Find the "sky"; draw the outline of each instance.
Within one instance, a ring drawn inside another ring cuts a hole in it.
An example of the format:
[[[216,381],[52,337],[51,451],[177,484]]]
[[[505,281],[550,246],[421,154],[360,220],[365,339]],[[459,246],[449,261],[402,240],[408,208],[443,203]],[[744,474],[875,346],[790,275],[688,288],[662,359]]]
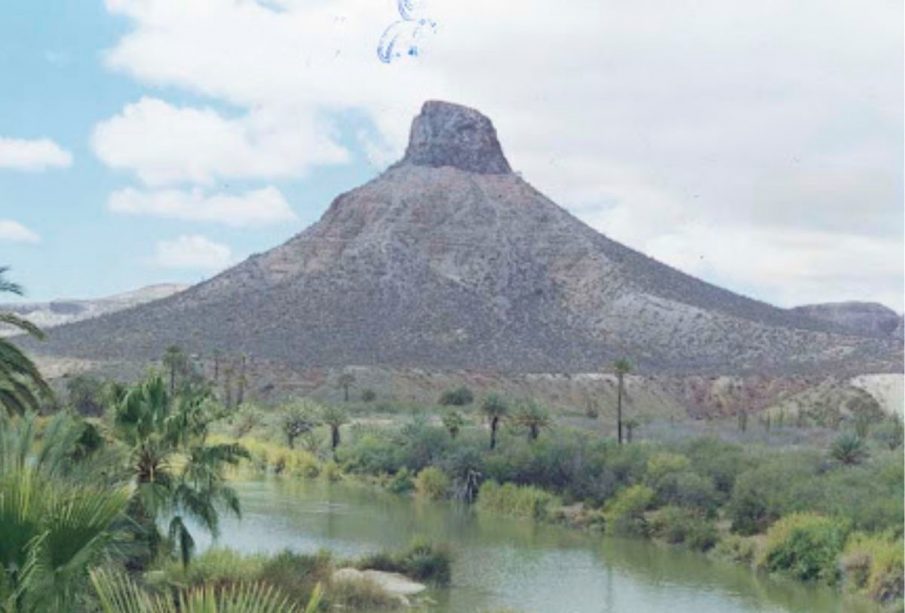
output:
[[[318,219],[335,196],[368,180],[402,155],[411,119],[426,99],[444,99],[478,108],[493,120],[510,163],[525,179],[601,233],[707,281],[780,306],[844,300],[878,301],[903,311],[903,74],[903,6],[901,1],[783,0],[571,0],[567,3],[530,0],[11,0],[0,3],[0,261],[27,290],[27,300],[103,296],[159,282],[196,282],[284,241]]]

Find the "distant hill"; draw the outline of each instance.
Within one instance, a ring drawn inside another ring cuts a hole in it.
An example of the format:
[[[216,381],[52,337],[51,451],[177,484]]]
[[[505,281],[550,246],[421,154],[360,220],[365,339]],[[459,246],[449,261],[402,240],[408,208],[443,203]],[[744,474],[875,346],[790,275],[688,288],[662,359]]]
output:
[[[83,320],[135,306],[170,296],[190,286],[182,284],[155,284],[135,290],[97,299],[59,299],[47,302],[0,304],[0,311],[15,313],[27,318],[43,329]],[[0,326],[0,336],[8,336],[15,333],[14,329]]]
[[[826,303],[805,305],[793,308],[792,311],[813,318],[833,323],[844,329],[859,335],[882,338],[894,338],[901,339],[903,332],[903,316],[883,305],[878,303],[849,301],[849,302]]]
[[[431,100],[414,120],[405,157],[372,181],[336,198],[321,219],[286,243],[249,259],[213,278],[162,300],[53,329],[48,342],[32,346],[43,353],[95,360],[146,360],[160,357],[168,345],[178,344],[200,357],[224,350],[301,369],[362,365],[504,372],[590,372],[626,355],[644,373],[896,372],[902,369],[902,339],[866,337],[830,321],[756,301],[696,279],[605,237],[558,206],[510,170],[491,121],[474,109]]]

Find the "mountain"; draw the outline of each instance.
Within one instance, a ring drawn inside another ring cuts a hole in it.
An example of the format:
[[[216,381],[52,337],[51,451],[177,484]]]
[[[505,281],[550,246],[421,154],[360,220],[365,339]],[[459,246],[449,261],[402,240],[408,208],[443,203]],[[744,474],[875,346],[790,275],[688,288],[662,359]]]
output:
[[[883,305],[878,303],[849,301],[849,302],[826,303],[805,305],[793,308],[792,311],[813,318],[830,322],[853,333],[865,336],[884,338],[902,338],[903,316]]]
[[[114,295],[95,299],[59,299],[48,302],[0,304],[0,312],[11,312],[26,318],[43,329],[83,320],[114,312],[170,296],[190,286],[182,284],[155,284],[135,290]],[[5,328],[0,325],[0,336],[8,336],[17,332],[11,327]]]
[[[203,356],[221,350],[298,369],[355,365],[497,372],[594,372],[618,357],[628,356],[642,373],[813,372],[824,370],[862,372],[902,370],[902,343],[891,339],[867,338],[843,330],[838,325],[743,297],[692,277],[611,240],[569,214],[514,173],[504,155],[491,121],[476,110],[445,102],[428,101],[414,120],[405,157],[373,180],[336,198],[320,220],[282,245],[251,258],[209,280],[163,300],[55,329],[48,342],[33,347],[43,353],[97,360],[145,360],[159,357],[171,343]]]

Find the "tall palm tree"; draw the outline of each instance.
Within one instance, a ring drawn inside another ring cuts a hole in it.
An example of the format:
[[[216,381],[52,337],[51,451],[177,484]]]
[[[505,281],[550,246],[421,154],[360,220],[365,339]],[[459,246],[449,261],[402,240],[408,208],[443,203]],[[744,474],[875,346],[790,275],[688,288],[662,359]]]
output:
[[[0,337],[0,406],[10,413],[23,414],[29,411],[36,411],[41,408],[42,400],[52,399],[52,392],[34,363],[10,341]],[[12,313],[0,313],[0,322],[39,339],[44,337],[43,332],[29,321]],[[19,295],[23,293],[21,286],[6,279],[4,275],[8,271],[8,267],[0,267],[0,293],[10,293]]]
[[[135,488],[131,511],[133,518],[146,530],[152,553],[158,549],[162,541],[156,523],[163,517],[169,517],[169,535],[171,542],[177,543],[183,564],[188,565],[194,546],[194,541],[185,523],[184,517],[192,517],[215,537],[219,530],[219,509],[224,508],[240,516],[238,496],[226,483],[224,473],[226,466],[237,464],[240,459],[249,457],[247,451],[238,444],[206,444],[208,425],[220,416],[212,409],[207,395],[200,393],[170,397],[162,377],[154,376],[128,390],[115,408],[114,422],[117,438],[129,448],[130,459],[128,468]]]
[[[491,430],[490,445],[491,450],[495,449],[497,441],[497,434],[500,423],[508,414],[508,406],[504,399],[496,394],[490,394],[482,401],[481,410],[489,421]]]
[[[614,362],[613,367],[616,374],[618,383],[617,396],[617,430],[618,442],[621,446],[623,442],[623,429],[622,406],[624,391],[624,376],[632,370],[632,366],[628,359],[622,358]]]
[[[349,402],[349,396],[350,388],[354,385],[356,380],[354,374],[346,372],[340,375],[337,380],[337,386],[343,390],[344,402]]]
[[[550,416],[547,410],[539,404],[533,401],[528,401],[521,406],[515,416],[515,421],[528,429],[529,437],[531,441],[537,440],[541,430],[550,426],[551,422]]]
[[[321,421],[330,428],[331,436],[331,449],[334,459],[336,458],[336,450],[341,441],[340,434],[340,430],[341,426],[348,422],[348,416],[344,410],[335,406],[325,406],[321,412]]]

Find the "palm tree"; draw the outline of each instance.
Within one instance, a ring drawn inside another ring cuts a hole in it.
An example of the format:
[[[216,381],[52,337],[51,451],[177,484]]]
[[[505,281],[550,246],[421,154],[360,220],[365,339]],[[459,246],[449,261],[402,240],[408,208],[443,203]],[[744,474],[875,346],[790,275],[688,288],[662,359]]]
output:
[[[317,424],[313,416],[313,412],[309,406],[303,403],[295,403],[287,407],[281,421],[281,427],[287,440],[287,446],[292,450],[296,438],[314,429]]]
[[[632,365],[627,359],[621,358],[614,362],[613,367],[616,374],[618,383],[617,394],[617,432],[618,442],[621,446],[623,440],[622,404],[624,391],[624,376],[632,370]]]
[[[4,407],[10,414],[23,414],[29,411],[36,411],[41,408],[42,400],[52,399],[52,392],[34,363],[9,340],[0,337],[0,406]],[[0,313],[0,324],[4,324],[39,339],[43,339],[43,332],[29,321],[12,313]],[[20,286],[5,279],[4,275],[8,271],[8,267],[0,267],[0,293],[10,293],[22,296],[23,290]]]
[[[354,385],[355,381],[355,376],[351,373],[343,373],[338,377],[337,381],[337,385],[343,390],[344,398],[344,402],[349,402],[349,392],[350,388]]]
[[[321,412],[321,421],[330,428],[331,436],[331,449],[334,459],[336,458],[336,450],[341,441],[340,434],[340,430],[341,426],[348,422],[348,417],[345,411],[338,407],[332,406],[326,406]]]
[[[123,517],[129,497],[128,490],[122,487],[106,487],[94,482],[89,471],[61,478],[63,471],[73,470],[71,455],[80,433],[77,423],[63,414],[51,418],[39,441],[35,436],[34,414],[13,420],[0,413],[0,611],[29,612],[68,610],[81,586],[85,586],[88,565],[100,560],[116,544],[117,534],[114,525]]]
[[[442,423],[449,433],[451,438],[455,439],[461,429],[465,424],[465,418],[457,411],[451,411],[443,416]]]
[[[481,410],[488,419],[490,423],[491,432],[490,443],[490,450],[495,449],[497,440],[497,433],[501,420],[505,418],[508,413],[508,406],[504,400],[499,396],[495,394],[490,394],[482,401]]]
[[[215,537],[219,532],[219,508],[223,507],[240,516],[238,497],[225,483],[224,468],[250,456],[239,444],[207,444],[205,440],[209,424],[217,417],[207,395],[199,393],[170,397],[160,376],[154,376],[127,391],[115,410],[114,421],[117,437],[129,450],[130,459],[128,469],[135,486],[131,514],[138,524],[146,529],[153,554],[162,542],[156,523],[165,516],[170,518],[168,531],[171,541],[177,542],[183,564],[188,565],[194,546],[194,541],[185,524],[184,517],[194,518]]]
[[[173,598],[166,595],[152,595],[140,588],[128,575],[98,569],[91,571],[91,581],[96,589],[102,613],[314,613],[321,608],[322,590],[318,583],[304,609],[292,602],[279,590],[263,583],[243,584],[231,584],[218,589],[210,586],[180,591]]]
[[[548,412],[544,407],[533,401],[528,401],[521,406],[515,416],[515,422],[527,428],[529,433],[529,439],[533,441],[537,440],[541,430],[550,426],[551,420]]]
[[[172,345],[167,348],[162,362],[169,372],[169,393],[172,397],[175,393],[176,376],[178,372],[184,371],[187,365],[187,359],[180,346]]]
[[[855,434],[848,433],[843,434],[836,438],[832,444],[830,452],[832,457],[839,462],[846,465],[853,465],[858,464],[867,457],[868,453],[866,446],[862,438]]]

